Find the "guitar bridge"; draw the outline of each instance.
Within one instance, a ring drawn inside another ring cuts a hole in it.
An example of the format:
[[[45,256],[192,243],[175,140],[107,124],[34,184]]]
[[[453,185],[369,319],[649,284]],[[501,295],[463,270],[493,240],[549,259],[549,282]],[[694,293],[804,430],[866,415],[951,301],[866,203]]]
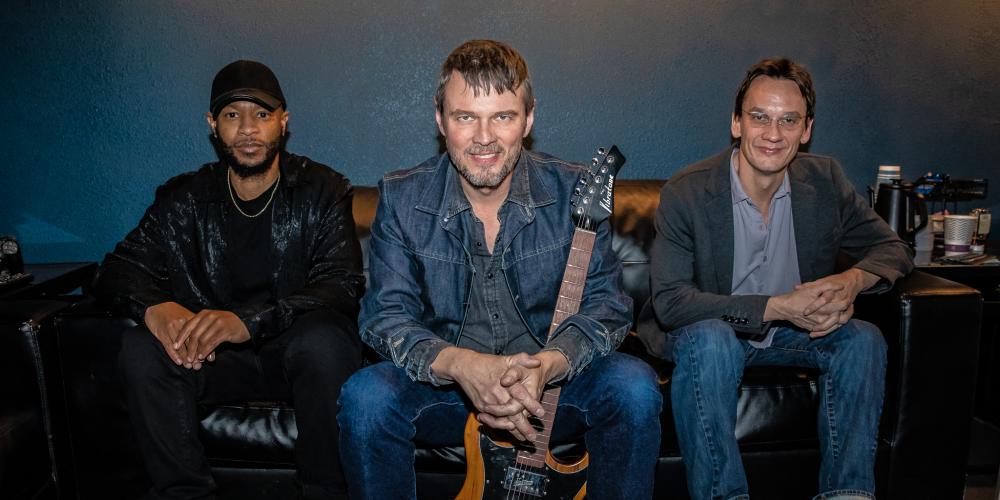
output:
[[[546,493],[546,488],[549,481],[545,474],[530,471],[513,467],[507,467],[503,483],[503,487],[510,491],[521,493],[537,497],[544,497]]]

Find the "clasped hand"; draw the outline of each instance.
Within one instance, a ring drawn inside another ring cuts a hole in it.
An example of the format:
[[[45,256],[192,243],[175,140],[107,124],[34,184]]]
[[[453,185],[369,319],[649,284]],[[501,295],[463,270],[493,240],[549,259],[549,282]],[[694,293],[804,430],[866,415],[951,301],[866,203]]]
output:
[[[540,401],[546,383],[568,369],[568,363],[563,355],[556,351],[544,351],[534,355],[523,353],[507,356],[498,356],[453,347],[443,350],[438,358],[443,360],[441,373],[458,383],[478,411],[477,420],[491,428],[507,430],[517,439],[522,441],[534,439],[536,432],[530,421],[531,416],[542,418],[546,412]]]
[[[205,362],[214,361],[216,348],[223,342],[240,343],[250,339],[250,334],[242,320],[232,312],[228,311],[206,309],[194,313],[176,302],[166,302],[147,308],[144,317],[145,324],[161,344],[167,354],[175,364],[191,369],[200,370]]]
[[[865,276],[859,270],[854,269],[832,275],[810,282],[800,284],[790,293],[775,297],[773,306],[777,315],[774,319],[784,319],[808,331],[811,338],[823,337],[846,323],[853,315],[855,298],[863,288]],[[770,300],[767,307],[772,308]]]

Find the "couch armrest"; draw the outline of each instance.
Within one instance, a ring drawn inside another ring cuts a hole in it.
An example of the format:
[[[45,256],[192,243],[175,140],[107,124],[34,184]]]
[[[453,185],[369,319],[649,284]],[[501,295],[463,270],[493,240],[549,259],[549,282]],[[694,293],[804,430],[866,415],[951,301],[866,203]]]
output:
[[[62,312],[55,320],[55,331],[58,344],[59,364],[62,370],[66,399],[69,440],[73,468],[76,472],[74,484],[69,486],[80,499],[116,499],[139,498],[149,486],[128,417],[118,376],[118,355],[122,331],[135,324],[130,319],[114,315],[91,299],[87,299]]]
[[[981,318],[982,298],[977,290],[942,278],[917,271],[898,281],[891,291],[879,296],[862,296],[857,303],[858,316],[880,326],[888,344],[887,389],[880,436],[891,445],[889,463],[879,479],[883,498],[962,498],[972,416]]]
[[[56,496],[64,470],[57,466],[63,456],[55,454],[56,434],[61,431],[60,376],[54,361],[54,337],[52,333],[52,317],[67,306],[66,302],[50,300],[1,300],[0,305],[0,498],[47,498]]]

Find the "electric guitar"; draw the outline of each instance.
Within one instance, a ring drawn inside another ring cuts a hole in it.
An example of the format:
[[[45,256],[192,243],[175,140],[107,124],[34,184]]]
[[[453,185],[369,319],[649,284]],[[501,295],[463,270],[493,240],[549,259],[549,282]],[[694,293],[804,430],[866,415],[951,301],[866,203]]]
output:
[[[467,470],[465,482],[457,498],[463,500],[478,499],[532,498],[583,499],[586,495],[586,471],[589,461],[587,454],[575,462],[566,464],[558,462],[549,451],[549,441],[561,388],[550,386],[544,392],[540,401],[546,413],[543,418],[531,418],[536,430],[536,437],[531,443],[514,441],[509,433],[483,427],[471,413],[465,427],[464,445],[466,450]],[[589,267],[598,225],[612,214],[614,181],[625,159],[615,145],[608,151],[600,148],[576,186],[571,201],[573,218],[576,228],[549,332],[549,338],[562,321],[579,311]]]

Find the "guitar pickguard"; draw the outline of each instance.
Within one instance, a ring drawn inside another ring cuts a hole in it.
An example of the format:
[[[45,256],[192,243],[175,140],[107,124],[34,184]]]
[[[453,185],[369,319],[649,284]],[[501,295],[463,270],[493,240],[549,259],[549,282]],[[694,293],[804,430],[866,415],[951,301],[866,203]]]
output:
[[[511,443],[494,441],[488,435],[477,430],[477,445],[474,449],[467,447],[468,454],[475,452],[477,456],[467,456],[468,466],[467,479],[457,499],[472,499],[501,500],[510,498],[583,499],[586,493],[586,466],[560,467],[551,456],[547,455],[546,466],[542,468],[530,467],[516,463],[517,449]],[[471,470],[475,467],[481,470]]]

